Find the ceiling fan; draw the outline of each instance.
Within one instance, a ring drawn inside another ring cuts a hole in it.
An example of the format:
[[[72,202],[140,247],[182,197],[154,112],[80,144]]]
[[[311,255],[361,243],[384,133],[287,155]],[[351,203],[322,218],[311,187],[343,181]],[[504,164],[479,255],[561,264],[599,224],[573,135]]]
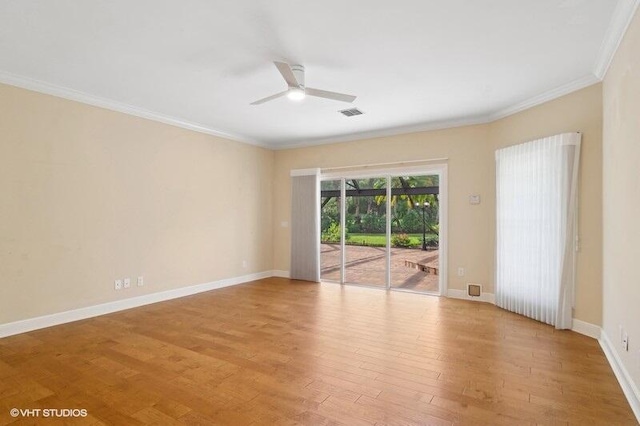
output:
[[[288,87],[287,90],[256,101],[251,103],[251,105],[259,105],[286,95],[290,100],[300,100],[304,99],[306,95],[345,102],[353,102],[356,98],[356,96],[306,87],[305,84],[304,66],[300,65],[290,65],[286,63],[276,61],[274,64],[286,82]]]

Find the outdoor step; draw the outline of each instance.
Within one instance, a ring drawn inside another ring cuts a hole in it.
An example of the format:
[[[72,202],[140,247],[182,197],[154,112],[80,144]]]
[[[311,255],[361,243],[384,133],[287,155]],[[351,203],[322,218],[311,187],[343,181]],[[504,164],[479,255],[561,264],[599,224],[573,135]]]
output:
[[[407,260],[405,260],[405,266],[411,268],[420,270],[429,274],[438,275],[438,269],[439,268],[430,266],[420,263],[414,262]]]

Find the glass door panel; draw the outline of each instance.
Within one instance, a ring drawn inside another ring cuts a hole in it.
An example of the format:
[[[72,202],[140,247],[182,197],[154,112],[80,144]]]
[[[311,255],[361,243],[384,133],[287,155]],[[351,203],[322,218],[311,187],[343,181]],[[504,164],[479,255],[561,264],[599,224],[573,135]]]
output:
[[[346,227],[345,250],[345,283],[386,287],[387,283],[387,274],[386,197],[387,177],[377,178],[351,179],[345,180],[346,197],[345,216]]]
[[[424,292],[439,292],[439,260],[439,175],[425,175],[423,176],[396,176],[391,178],[392,193],[391,200],[391,239],[390,286],[393,288]]]
[[[341,207],[341,180],[321,181],[321,247],[320,251],[321,259],[321,280],[330,281],[341,282],[342,253],[340,217]]]

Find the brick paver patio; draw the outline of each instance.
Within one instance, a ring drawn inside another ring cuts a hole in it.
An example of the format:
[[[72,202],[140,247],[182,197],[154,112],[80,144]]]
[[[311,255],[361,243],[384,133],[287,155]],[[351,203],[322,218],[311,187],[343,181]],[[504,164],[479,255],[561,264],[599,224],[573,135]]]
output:
[[[412,248],[391,248],[391,288],[399,288],[412,290],[438,292],[438,275],[439,269],[438,250],[428,251]],[[345,283],[352,283],[385,287],[385,248],[380,247],[354,246],[346,245]],[[321,244],[321,279],[329,281],[340,281],[340,244]],[[428,266],[427,271],[420,270],[418,265]]]

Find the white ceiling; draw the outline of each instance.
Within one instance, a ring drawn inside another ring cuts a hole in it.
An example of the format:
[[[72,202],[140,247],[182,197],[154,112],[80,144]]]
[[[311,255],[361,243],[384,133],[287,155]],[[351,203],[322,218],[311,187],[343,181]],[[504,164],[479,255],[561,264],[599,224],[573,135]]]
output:
[[[599,81],[637,4],[638,0],[331,0],[313,1],[287,0],[3,0],[0,4],[0,81],[46,92],[227,137],[276,148],[486,121]],[[272,61],[276,60],[305,65],[307,86],[358,95],[353,105],[311,97],[297,103],[283,98],[258,106],[248,105],[253,101],[287,88]],[[354,105],[366,114],[348,119],[336,111]]]

